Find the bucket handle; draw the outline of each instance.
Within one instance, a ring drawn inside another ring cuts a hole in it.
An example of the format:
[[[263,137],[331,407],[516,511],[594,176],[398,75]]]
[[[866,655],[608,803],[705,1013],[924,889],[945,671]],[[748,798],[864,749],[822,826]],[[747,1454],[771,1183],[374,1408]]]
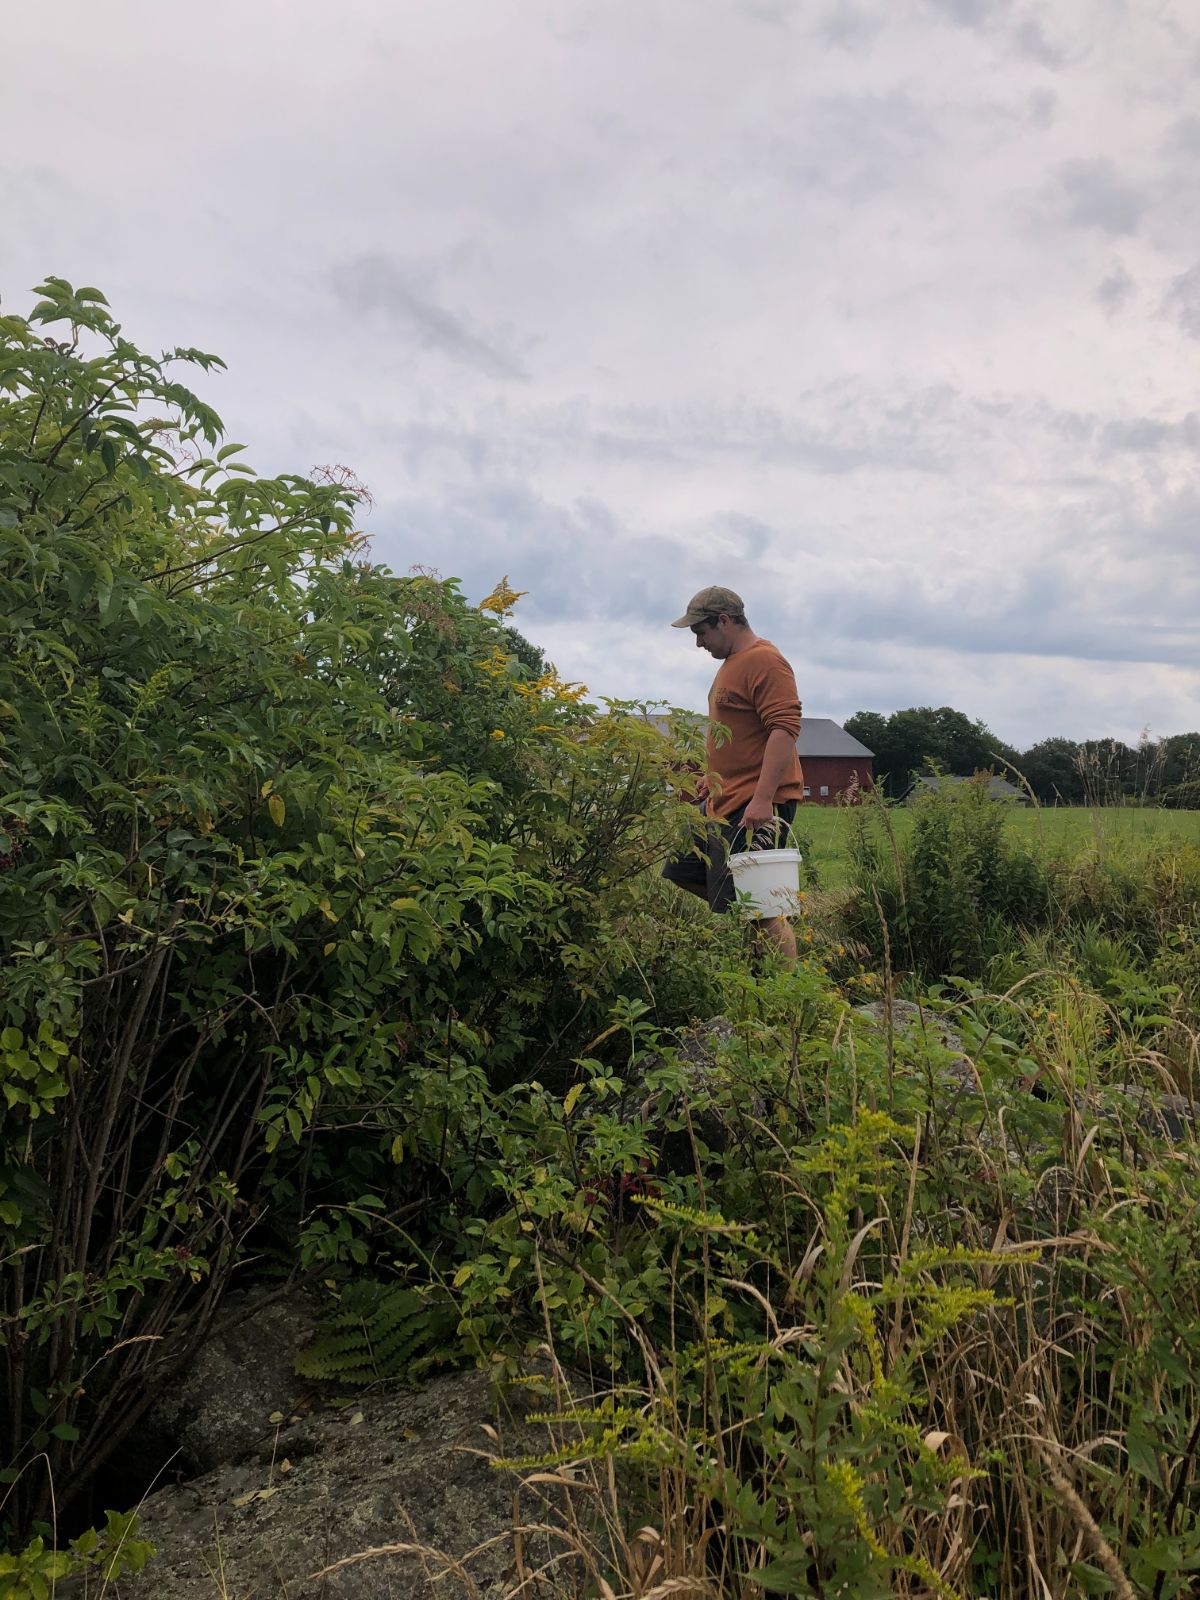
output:
[[[752,830],[744,829],[747,850],[753,853],[757,844],[759,834],[766,834],[769,828],[774,828],[774,844],[765,848],[781,849],[781,835],[784,824],[783,819],[776,814],[770,824],[764,824]]]

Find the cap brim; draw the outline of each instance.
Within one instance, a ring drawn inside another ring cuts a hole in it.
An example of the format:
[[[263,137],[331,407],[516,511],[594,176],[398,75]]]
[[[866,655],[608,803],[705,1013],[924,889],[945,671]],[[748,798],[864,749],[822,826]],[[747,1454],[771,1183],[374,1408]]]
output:
[[[697,614],[689,612],[682,617],[672,622],[671,625],[674,628],[682,628],[689,627],[702,620],[709,613],[701,613]]]

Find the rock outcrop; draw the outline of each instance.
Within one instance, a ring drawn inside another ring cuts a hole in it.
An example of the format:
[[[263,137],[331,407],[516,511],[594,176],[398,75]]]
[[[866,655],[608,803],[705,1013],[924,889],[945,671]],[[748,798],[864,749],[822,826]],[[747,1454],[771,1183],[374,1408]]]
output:
[[[494,1589],[513,1568],[514,1477],[489,1465],[499,1433],[507,1450],[544,1450],[546,1434],[500,1418],[486,1375],[463,1371],[437,1378],[419,1392],[378,1392],[346,1399],[310,1394],[290,1370],[297,1343],[312,1324],[304,1299],[295,1297],[238,1322],[209,1341],[176,1400],[172,1420],[186,1452],[207,1471],[150,1495],[140,1507],[140,1531],[160,1552],[142,1573],[115,1586],[121,1600],[275,1600],[414,1600]]]

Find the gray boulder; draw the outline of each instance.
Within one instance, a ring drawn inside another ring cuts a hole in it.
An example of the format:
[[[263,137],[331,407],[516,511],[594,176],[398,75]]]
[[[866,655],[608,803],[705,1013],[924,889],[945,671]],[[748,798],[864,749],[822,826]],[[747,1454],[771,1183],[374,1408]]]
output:
[[[894,999],[891,1003],[891,1025],[895,1037],[938,1047],[943,1053],[937,1064],[937,1075],[946,1085],[970,1096],[981,1095],[981,1087],[978,1071],[964,1048],[962,1036],[939,1014],[906,1000]],[[872,1001],[855,1007],[856,1014],[867,1019],[878,1030],[886,1032],[888,1020],[888,1007],[885,1001]]]
[[[318,1322],[314,1311],[303,1294],[292,1292],[264,1304],[242,1296],[228,1297],[218,1324],[200,1348],[180,1382],[156,1404],[150,1419],[155,1436],[172,1439],[184,1467],[192,1474],[242,1460],[270,1444],[275,1432],[272,1415],[290,1413],[310,1387],[296,1376],[293,1367],[296,1351],[313,1336]]]
[[[1200,1105],[1186,1096],[1165,1092],[1147,1085],[1121,1085],[1117,1091],[1127,1102],[1139,1126],[1157,1138],[1177,1143],[1196,1137]]]
[[[485,1591],[501,1583],[513,1569],[514,1475],[488,1463],[501,1450],[534,1454],[548,1449],[548,1433],[509,1416],[505,1423],[486,1375],[464,1371],[437,1378],[419,1392],[373,1392],[349,1397],[307,1394],[290,1369],[298,1343],[312,1326],[312,1315],[301,1297],[269,1307],[213,1336],[181,1388],[176,1418],[196,1459],[226,1454],[200,1475],[152,1494],[140,1505],[140,1531],[159,1551],[142,1573],[112,1586],[120,1600],[211,1600],[215,1594],[251,1600],[285,1596],[290,1600],[412,1600]],[[526,1560],[547,1560],[547,1550],[526,1547]]]

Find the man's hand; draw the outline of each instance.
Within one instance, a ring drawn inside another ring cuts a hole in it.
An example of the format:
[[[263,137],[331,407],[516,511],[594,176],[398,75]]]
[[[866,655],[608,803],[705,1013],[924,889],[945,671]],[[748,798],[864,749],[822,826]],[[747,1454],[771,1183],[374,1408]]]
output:
[[[756,792],[744,810],[741,825],[752,835],[754,830],[774,822],[773,800],[784,774],[794,759],[795,742],[791,733],[782,729],[774,729],[769,733]]]
[[[747,804],[743,813],[740,826],[751,832],[762,826],[773,823],[775,819],[774,808],[770,800],[761,799],[756,795]]]
[[[697,800],[702,801],[708,798],[710,791],[710,782],[707,776],[702,776],[697,781],[694,789],[694,793]]]

